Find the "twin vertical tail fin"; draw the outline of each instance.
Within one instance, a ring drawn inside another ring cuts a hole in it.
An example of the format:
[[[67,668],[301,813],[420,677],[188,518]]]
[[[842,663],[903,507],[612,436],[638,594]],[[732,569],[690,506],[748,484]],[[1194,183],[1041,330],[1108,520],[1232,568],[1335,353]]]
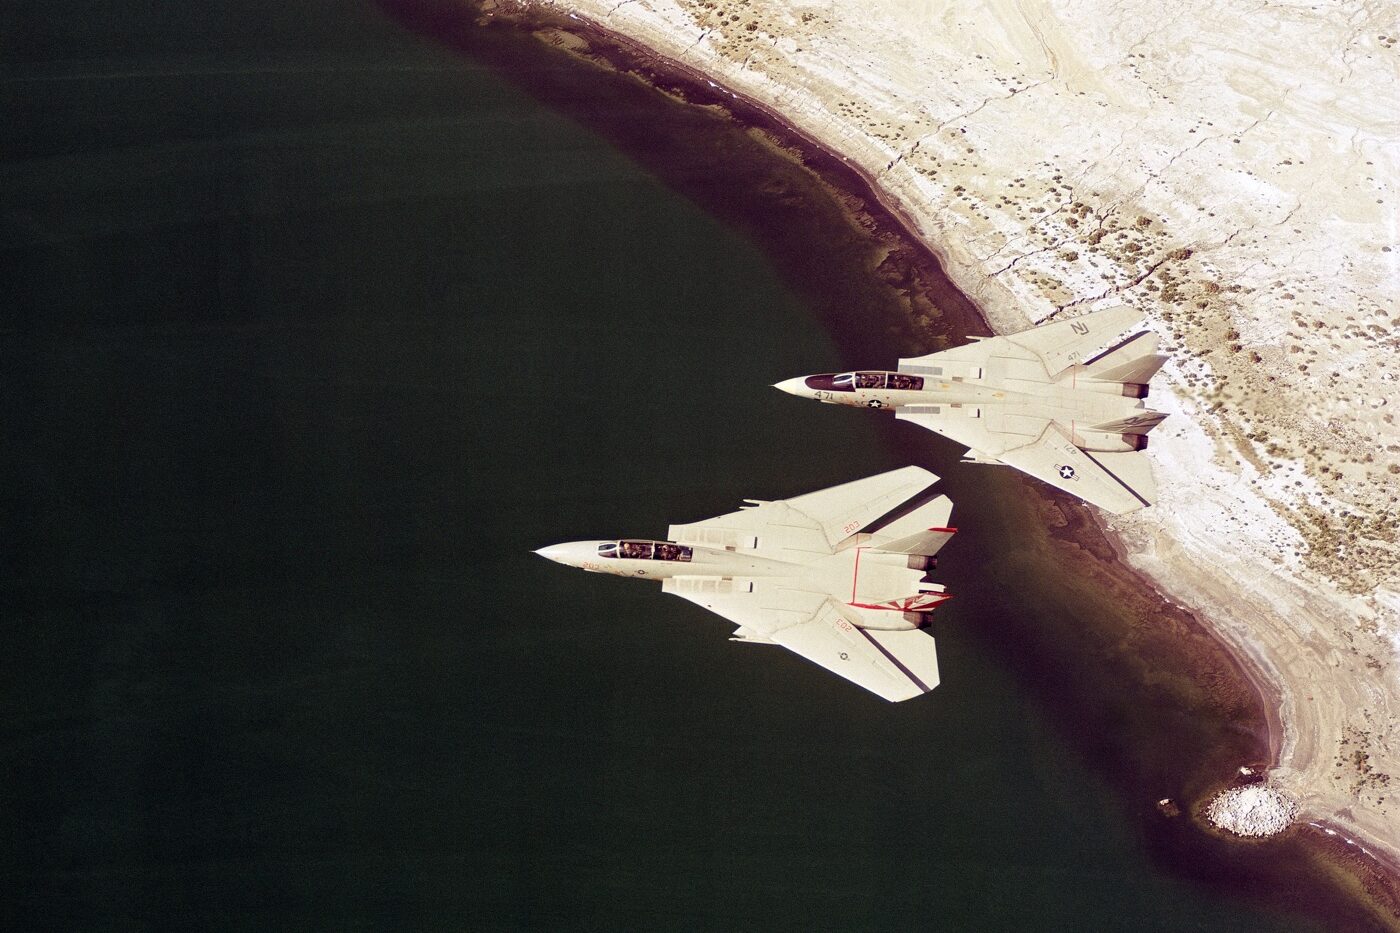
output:
[[[1094,425],[1083,430],[1090,432],[1099,432],[1107,434],[1132,435],[1141,436],[1147,434],[1167,417],[1166,413],[1143,409],[1127,417]]]
[[[940,495],[885,524],[872,534],[865,546],[867,553],[878,555],[891,555],[885,561],[896,561],[902,558],[908,574],[901,586],[913,591],[892,599],[881,599],[865,604],[863,608],[900,613],[904,623],[921,626],[928,624],[933,608],[950,597],[941,584],[933,583],[927,572],[936,566],[936,555],[957,530],[948,526],[953,503],[945,496]]]

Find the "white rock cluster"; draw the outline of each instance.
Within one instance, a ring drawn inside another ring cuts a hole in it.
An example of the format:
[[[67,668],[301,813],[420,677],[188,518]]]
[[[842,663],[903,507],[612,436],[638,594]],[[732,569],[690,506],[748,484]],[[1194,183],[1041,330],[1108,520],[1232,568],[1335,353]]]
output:
[[[1241,836],[1254,837],[1270,836],[1279,833],[1292,823],[1298,812],[1297,802],[1275,787],[1261,782],[1227,790],[1216,796],[1207,809],[1208,820],[1217,827]]]

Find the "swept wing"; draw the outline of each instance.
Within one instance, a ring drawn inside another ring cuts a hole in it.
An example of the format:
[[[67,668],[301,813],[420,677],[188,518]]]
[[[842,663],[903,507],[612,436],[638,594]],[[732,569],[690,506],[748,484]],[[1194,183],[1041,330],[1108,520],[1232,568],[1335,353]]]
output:
[[[891,631],[873,631],[855,626],[838,610],[834,600],[827,600],[817,614],[808,621],[780,630],[771,636],[774,642],[892,702],[906,700],[931,691],[939,683],[934,639],[921,630]]]
[[[1148,462],[1142,452],[1102,453],[1087,452],[1074,445],[1058,426],[1052,424],[1032,443],[1001,452],[998,459],[1045,482],[1115,514],[1130,512],[1156,503],[1156,491]]]
[[[1048,376],[1053,376],[1073,365],[1091,358],[1093,352],[1101,348],[1141,319],[1142,313],[1126,305],[1032,328],[1013,335],[984,338],[973,343],[920,357],[899,359],[899,369],[908,372],[925,372],[949,362],[987,366],[993,358],[1038,360]],[[939,375],[957,376],[962,374],[953,369]]]
[[[990,419],[981,417],[974,409],[951,409],[946,406],[932,406],[910,405],[896,409],[896,418],[906,420],[947,437],[984,456],[997,457],[1002,451],[1023,445],[1038,438],[1050,423],[1049,419],[1028,416],[1020,417],[1012,424],[997,425],[1004,430],[993,431],[989,427]]]
[[[717,587],[702,590],[702,581],[666,580],[662,589],[688,599],[736,623],[736,638],[743,641],[775,643],[887,700],[897,702],[930,692],[939,682],[934,638],[920,630],[891,631],[862,629],[863,614],[851,606],[840,606],[828,595],[804,590],[794,581],[767,580],[730,580],[726,592]]]
[[[988,419],[933,413],[910,406],[897,412],[898,418],[911,421],[966,445],[981,457],[1000,461],[1115,514],[1122,514],[1156,503],[1156,488],[1146,456],[1141,452],[1105,453],[1083,451],[1072,443],[1063,428],[1048,419],[1018,418],[1014,431],[992,432],[984,426]]]
[[[746,508],[695,523],[669,526],[668,538],[679,543],[746,550],[777,559],[796,559],[814,554],[828,554],[853,533],[903,503],[938,479],[930,471],[911,466],[785,500],[762,502],[754,501]]]

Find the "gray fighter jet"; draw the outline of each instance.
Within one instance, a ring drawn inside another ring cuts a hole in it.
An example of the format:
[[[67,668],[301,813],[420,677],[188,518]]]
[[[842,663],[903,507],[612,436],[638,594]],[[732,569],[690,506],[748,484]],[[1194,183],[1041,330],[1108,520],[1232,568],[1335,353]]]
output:
[[[542,548],[535,552],[553,561],[597,573],[660,581],[663,591],[687,599],[732,621],[737,627],[731,639],[742,643],[780,646],[884,698],[897,702],[928,693],[940,682],[934,640],[924,629],[934,608],[950,596],[927,576],[937,553],[956,530],[946,525],[953,505],[945,496],[928,497],[938,477],[918,467],[908,467],[785,500],[747,502],[741,510],[692,523],[669,526],[668,540],[622,539],[575,541]]]
[[[797,377],[774,386],[791,394],[830,403],[885,410],[969,447],[967,462],[1007,464],[1117,515],[1155,504],[1156,488],[1145,453],[1148,432],[1167,416],[1145,408],[1148,384],[1167,358],[1157,353],[1157,336],[1142,332],[1095,356],[1090,356],[1139,321],[1142,314],[1128,307],[1118,307],[1037,327],[1014,335],[972,339],[973,343],[920,357],[899,359],[897,372],[853,372]]]

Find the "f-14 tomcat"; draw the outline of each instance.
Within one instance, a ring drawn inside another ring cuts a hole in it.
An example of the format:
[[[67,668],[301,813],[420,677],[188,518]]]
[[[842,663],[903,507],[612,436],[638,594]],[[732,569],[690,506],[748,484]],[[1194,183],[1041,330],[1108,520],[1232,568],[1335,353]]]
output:
[[[660,581],[664,592],[685,598],[737,624],[731,640],[752,644],[777,644],[890,701],[902,701],[931,691],[939,682],[934,639],[923,630],[933,609],[950,595],[926,577],[938,551],[956,530],[946,526],[952,506],[947,497],[929,491],[938,477],[919,467],[908,467],[786,500],[768,501],[747,500],[741,510],[694,523],[670,526],[666,541],[629,539],[573,542],[543,548],[535,552],[553,561],[590,571]]]
[[[1125,306],[1036,327],[1013,335],[988,338],[926,356],[900,359],[896,372],[853,372],[800,377],[775,384],[784,392],[829,403],[885,410],[969,447],[967,462],[1007,464],[1115,514],[1121,514],[1155,504],[1156,488],[1146,456],[1147,433],[1167,416],[1145,408],[1149,382],[1167,358],[1156,353],[1156,335],[1142,332],[1083,363],[1087,354],[1108,344],[1140,319],[1140,313]]]

